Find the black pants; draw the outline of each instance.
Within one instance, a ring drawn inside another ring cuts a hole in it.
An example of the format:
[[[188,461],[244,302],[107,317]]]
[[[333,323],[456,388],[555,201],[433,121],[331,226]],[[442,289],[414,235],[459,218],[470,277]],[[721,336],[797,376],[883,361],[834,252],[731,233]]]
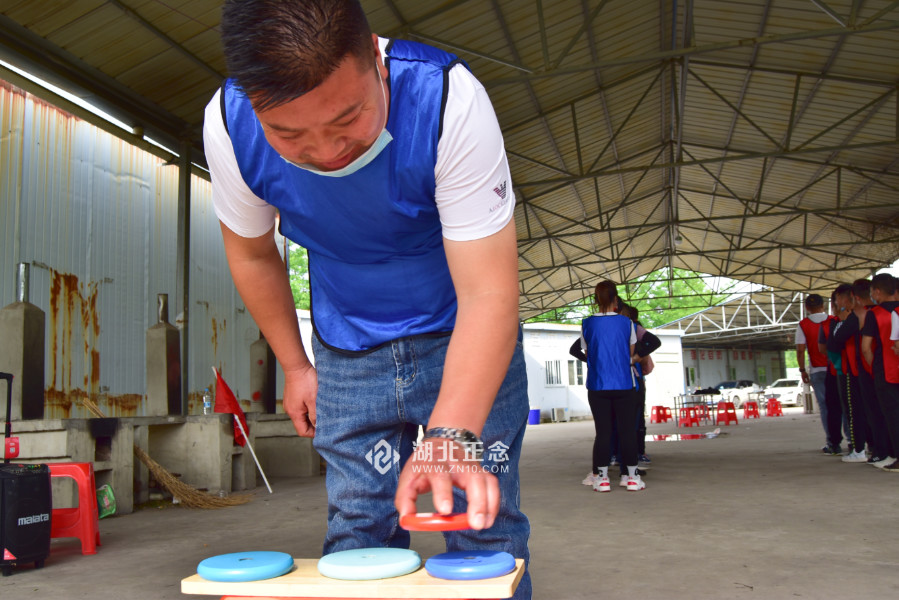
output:
[[[825,401],[827,408],[827,430],[828,438],[834,447],[839,447],[843,439],[843,409],[838,388],[837,377],[828,371],[825,381]]]
[[[886,424],[876,392],[873,378],[860,366],[858,379],[860,394],[866,417],[866,437],[873,456],[881,458],[891,456],[890,451],[889,435],[886,428]]]
[[[875,387],[882,415],[883,415],[885,428],[888,434],[888,446],[886,456],[898,458],[899,450],[899,384],[890,383],[881,378],[875,378]]]
[[[646,396],[645,379],[638,380],[639,387],[638,392],[638,399],[637,418],[638,422],[637,431],[637,438],[638,458],[646,453],[645,449],[646,445],[646,423],[645,414]]]
[[[617,426],[621,454],[618,458],[622,467],[622,472],[626,472],[625,466],[637,466],[636,420],[639,401],[635,390],[610,390],[598,391],[588,390],[588,401],[593,415],[596,434],[593,449],[593,472],[598,473],[600,467],[608,467],[611,459],[610,443],[613,418]]]
[[[840,396],[844,410],[848,416],[849,430],[849,452],[863,452],[865,448],[865,417],[863,404],[861,401],[857,377],[839,374],[837,377]]]

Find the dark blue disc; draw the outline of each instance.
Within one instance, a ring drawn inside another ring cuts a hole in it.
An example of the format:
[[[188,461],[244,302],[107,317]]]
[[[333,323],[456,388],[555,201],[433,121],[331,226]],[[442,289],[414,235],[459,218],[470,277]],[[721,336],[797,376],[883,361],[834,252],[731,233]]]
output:
[[[507,552],[479,550],[477,551],[463,551],[449,552],[433,556],[426,561],[425,568],[428,573],[437,578],[453,580],[473,580],[493,578],[508,574],[515,569],[515,558]]]

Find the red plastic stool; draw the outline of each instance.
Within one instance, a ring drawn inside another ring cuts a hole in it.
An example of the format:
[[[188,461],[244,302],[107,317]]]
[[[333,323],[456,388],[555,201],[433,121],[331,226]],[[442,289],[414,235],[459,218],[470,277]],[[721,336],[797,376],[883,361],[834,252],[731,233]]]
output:
[[[707,404],[701,404],[694,407],[697,418],[706,421],[710,421],[711,419]]]
[[[779,416],[783,416],[782,405],[780,401],[773,398],[767,400],[766,416],[770,417]]]
[[[663,418],[665,422],[674,420],[674,418],[672,414],[671,408],[667,407],[663,407]]]
[[[699,426],[700,424],[700,420],[696,413],[695,407],[682,407],[680,410],[680,416],[678,422],[678,426],[691,427],[694,425]]]
[[[720,424],[723,420],[725,425],[729,425],[731,421],[735,424],[738,424],[738,421],[735,406],[733,402],[725,402],[723,401],[718,403],[717,408],[716,424]]]
[[[651,412],[650,423],[663,423],[666,421],[665,414],[665,407],[660,405],[656,405],[651,407]]]
[[[760,418],[759,408],[757,402],[753,401],[746,401],[743,405],[744,419],[753,418]]]
[[[52,508],[51,527],[51,538],[61,538],[76,537],[81,540],[82,554],[96,554],[96,547],[101,545],[99,530],[99,514],[96,495],[95,481],[92,463],[66,462],[48,464],[52,478],[61,477],[68,477],[74,479],[78,488],[78,506],[73,508]]]

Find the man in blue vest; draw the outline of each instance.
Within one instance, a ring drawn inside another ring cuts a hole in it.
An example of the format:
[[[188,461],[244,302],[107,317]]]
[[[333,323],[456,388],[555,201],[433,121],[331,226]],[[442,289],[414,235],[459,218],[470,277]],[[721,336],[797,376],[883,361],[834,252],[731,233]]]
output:
[[[285,370],[284,406],[300,435],[314,436],[314,445],[327,462],[328,529],[323,552],[378,546],[409,547],[409,534],[398,526],[399,516],[415,512],[417,496],[431,490],[437,512],[465,511],[472,529],[448,535],[448,550],[501,549],[527,561],[528,520],[519,509],[518,462],[529,406],[518,316],[518,276],[513,191],[501,133],[487,94],[462,61],[440,50],[407,41],[381,39],[371,33],[358,0],[228,0],[223,7],[222,40],[230,76],[207,106],[204,139],[211,174],[214,204],[235,286]],[[273,239],[277,213],[279,231],[308,250],[312,304],[314,368],[304,352],[285,268]],[[514,598],[530,598],[530,579],[526,574]],[[420,425],[426,430],[413,454]]]

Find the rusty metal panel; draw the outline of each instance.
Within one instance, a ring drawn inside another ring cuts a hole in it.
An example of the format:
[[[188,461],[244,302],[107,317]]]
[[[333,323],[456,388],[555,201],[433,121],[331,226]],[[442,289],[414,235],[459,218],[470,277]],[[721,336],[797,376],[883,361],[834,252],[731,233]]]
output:
[[[146,414],[146,329],[157,322],[156,299],[158,293],[169,293],[172,319],[182,311],[176,275],[178,168],[7,84],[0,88],[0,124],[6,133],[0,141],[0,228],[3,259],[0,263],[0,306],[14,302],[15,264],[21,261],[31,264],[30,300],[45,312],[47,321],[46,392],[46,419],[89,416],[79,400],[90,397],[108,416],[140,416]],[[191,190],[190,397],[196,398],[212,380],[211,365],[221,368],[234,391],[249,393],[249,345],[259,334],[237,295],[225,261],[218,224],[211,206],[210,183],[193,176]]]

